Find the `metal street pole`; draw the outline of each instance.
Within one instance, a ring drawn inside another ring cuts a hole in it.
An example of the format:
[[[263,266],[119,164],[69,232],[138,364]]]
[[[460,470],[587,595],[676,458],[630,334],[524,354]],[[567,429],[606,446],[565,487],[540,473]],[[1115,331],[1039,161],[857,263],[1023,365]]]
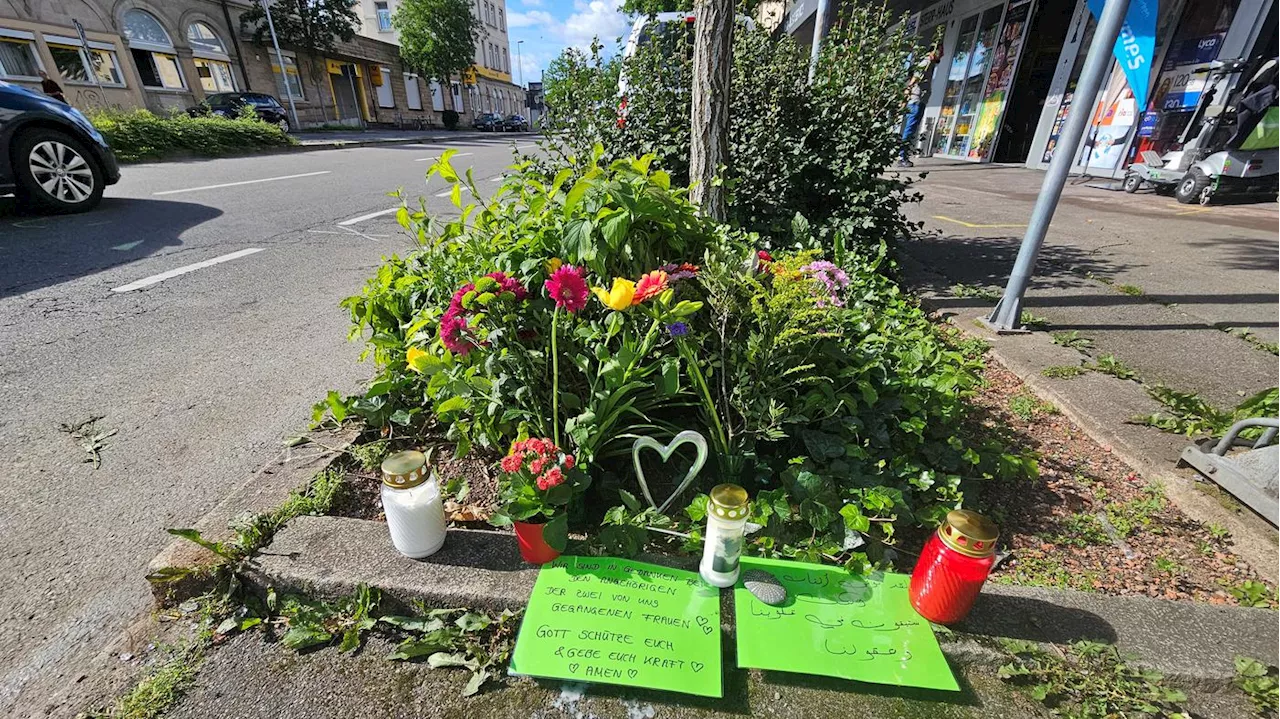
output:
[[[275,30],[269,5],[270,0],[260,0],[264,9],[274,49],[280,69],[282,82],[288,102],[292,122],[292,126],[295,131],[300,129],[294,98],[288,80],[288,72]]]
[[[524,41],[520,39],[517,43],[518,64],[520,85],[523,90],[525,87],[523,80],[523,71],[521,47]]]
[[[1065,121],[1043,182],[1004,294],[987,321],[994,330],[1010,332],[1019,330],[1023,299],[1032,276],[1037,258],[1090,117],[1103,81],[1112,61],[1112,51],[1125,20],[1130,0],[1106,0]]]
[[[812,42],[808,78],[809,85],[814,82],[823,35],[825,31],[826,19],[828,8],[828,0],[819,0],[815,14],[814,33]]]

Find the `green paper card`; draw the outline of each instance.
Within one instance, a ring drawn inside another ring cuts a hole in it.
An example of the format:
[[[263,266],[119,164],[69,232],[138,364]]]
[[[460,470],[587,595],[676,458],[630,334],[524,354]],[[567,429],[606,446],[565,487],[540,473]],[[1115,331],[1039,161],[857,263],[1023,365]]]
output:
[[[765,605],[744,588],[740,580],[734,591],[737,636],[737,662],[739,667],[813,674],[891,685],[956,691],[960,690],[929,625],[910,605],[908,575],[876,572],[865,576],[853,575],[840,568],[814,564],[743,557],[741,563],[743,574],[755,568],[770,573],[784,585],[789,596],[782,606]]]
[[[697,573],[615,558],[564,556],[541,568],[526,610],[508,672],[512,674],[650,688],[713,697],[722,697],[719,590],[704,583]]]

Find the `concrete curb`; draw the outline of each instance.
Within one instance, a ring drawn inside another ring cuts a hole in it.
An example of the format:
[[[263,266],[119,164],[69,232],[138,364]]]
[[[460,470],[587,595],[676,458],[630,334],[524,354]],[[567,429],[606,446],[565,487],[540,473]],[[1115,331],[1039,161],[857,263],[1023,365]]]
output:
[[[1208,689],[1221,688],[1234,679],[1233,656],[1240,653],[1274,665],[1277,661],[1278,628],[1274,611],[1140,598],[1128,598],[1040,588],[987,585],[971,616],[955,629],[961,635],[943,644],[944,651],[957,663],[991,665],[1004,660],[983,642],[1001,637],[1060,644],[1087,639],[1115,644],[1142,662],[1174,679]],[[407,558],[393,550],[384,523],[350,518],[300,516],[277,535],[271,546],[249,562],[247,581],[259,591],[273,586],[277,591],[333,598],[351,594],[361,582],[381,589],[386,608],[399,612],[418,600],[437,607],[463,606],[494,611],[524,607],[538,572],[520,560],[514,534],[454,529],[442,551],[422,561]],[[670,559],[644,558],[670,565]]]
[[[954,325],[965,333],[990,341],[992,356],[1021,379],[1038,398],[1054,405],[1084,432],[1146,478],[1158,482],[1177,507],[1197,521],[1222,525],[1231,532],[1234,553],[1247,561],[1258,574],[1272,582],[1278,582],[1277,530],[1246,509],[1241,515],[1227,509],[1215,499],[1201,491],[1192,475],[1175,472],[1180,452],[1191,441],[1125,422],[1130,416],[1161,410],[1139,383],[1093,372],[1070,380],[1052,380],[1039,373],[1047,366],[1078,364],[1082,358],[1078,351],[1054,345],[1045,333],[1002,337],[975,322],[989,313],[991,306],[978,303],[958,307],[949,296],[946,312],[954,316]],[[950,283],[946,278],[905,253],[898,259],[912,285]],[[936,310],[944,295],[916,285],[915,291],[925,309]]]
[[[257,470],[235,490],[230,493],[192,527],[212,541],[223,541],[234,536],[228,524],[238,516],[270,511],[281,505],[292,491],[305,485],[318,473],[329,467],[358,435],[358,431],[348,426],[334,431],[314,432],[305,436],[311,441],[296,447],[286,447]],[[183,600],[204,592],[210,587],[214,576],[208,570],[221,563],[222,559],[208,550],[182,538],[175,538],[150,561],[147,572],[148,576],[176,572],[186,574],[183,579],[176,581],[151,581],[152,592],[159,606]]]

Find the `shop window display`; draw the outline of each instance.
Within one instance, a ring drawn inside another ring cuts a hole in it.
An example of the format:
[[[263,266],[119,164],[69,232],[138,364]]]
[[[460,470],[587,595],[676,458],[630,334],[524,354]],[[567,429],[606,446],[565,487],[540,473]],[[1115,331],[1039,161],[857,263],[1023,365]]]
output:
[[[995,47],[1004,7],[996,6],[962,20],[956,48],[949,69],[934,140],[935,154],[964,156],[968,152],[970,139],[974,129],[988,72],[992,64]]]

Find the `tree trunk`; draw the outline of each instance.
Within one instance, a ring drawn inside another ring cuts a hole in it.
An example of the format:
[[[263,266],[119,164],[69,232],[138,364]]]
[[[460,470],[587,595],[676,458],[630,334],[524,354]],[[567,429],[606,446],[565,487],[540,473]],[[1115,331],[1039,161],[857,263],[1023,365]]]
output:
[[[696,5],[696,33],[693,62],[690,171],[690,179],[694,184],[690,199],[699,206],[707,216],[722,221],[726,218],[724,188],[713,183],[722,165],[728,162],[728,131],[730,70],[732,58],[731,49],[734,18],[732,0],[700,0]]]

